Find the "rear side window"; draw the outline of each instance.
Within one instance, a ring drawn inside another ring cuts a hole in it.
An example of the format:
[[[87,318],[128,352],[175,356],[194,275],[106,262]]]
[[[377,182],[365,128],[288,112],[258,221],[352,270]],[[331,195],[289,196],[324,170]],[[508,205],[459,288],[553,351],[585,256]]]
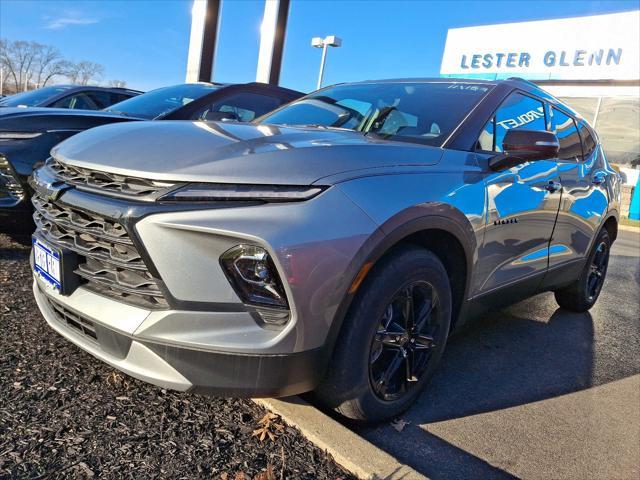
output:
[[[564,160],[581,161],[583,152],[579,134],[574,119],[565,114],[561,111],[551,107],[550,110],[551,114],[552,130],[557,136],[560,146],[558,158]]]
[[[112,97],[110,93],[105,91],[88,91],[87,95],[96,105],[98,109],[104,109],[112,104]]]
[[[592,134],[587,126],[583,122],[580,125],[580,132],[582,139],[584,155],[585,159],[589,157],[595,150],[597,145],[595,140]]]
[[[191,118],[201,120],[219,120],[225,118],[246,122],[252,121],[255,118],[277,108],[282,102],[276,97],[246,92],[229,96],[212,104],[208,105],[194,114]]]
[[[477,149],[487,151],[501,152],[503,141],[507,131],[512,129],[535,130],[546,130],[546,123],[544,107],[542,102],[531,97],[518,93],[512,93],[501,105],[496,111],[494,116],[484,127],[478,139],[477,145]]]
[[[85,109],[92,110],[96,109],[95,105],[91,99],[87,95],[83,93],[79,93],[77,94],[71,95],[57,101],[51,106],[55,108],[80,109]]]

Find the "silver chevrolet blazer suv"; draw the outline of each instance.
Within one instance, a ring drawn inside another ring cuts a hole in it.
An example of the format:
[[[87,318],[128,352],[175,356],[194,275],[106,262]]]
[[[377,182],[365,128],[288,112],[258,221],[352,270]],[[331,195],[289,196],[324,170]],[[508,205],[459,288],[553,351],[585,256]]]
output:
[[[317,401],[349,418],[372,423],[394,417],[410,406],[432,378],[450,335],[479,314],[549,290],[562,308],[583,313],[595,304],[605,279],[611,245],[616,240],[621,181],[606,159],[596,132],[574,111],[532,83],[517,78],[500,81],[439,79],[382,80],[336,85],[317,91],[249,123],[164,121],[115,124],[87,130],[54,147],[50,160],[31,177],[36,226],[31,259],[34,273],[33,294],[50,327],[93,356],[134,377],[164,388],[225,396],[285,396],[311,391]]]

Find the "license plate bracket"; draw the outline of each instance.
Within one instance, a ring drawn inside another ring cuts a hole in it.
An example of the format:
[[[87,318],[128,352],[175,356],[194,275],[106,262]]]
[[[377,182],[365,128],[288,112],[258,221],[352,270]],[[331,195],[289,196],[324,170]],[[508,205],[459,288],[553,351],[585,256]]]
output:
[[[44,282],[63,295],[70,295],[76,289],[79,284],[79,277],[74,272],[78,264],[77,254],[67,249],[56,247],[34,234],[32,238],[33,256],[34,262],[33,266],[34,270]]]

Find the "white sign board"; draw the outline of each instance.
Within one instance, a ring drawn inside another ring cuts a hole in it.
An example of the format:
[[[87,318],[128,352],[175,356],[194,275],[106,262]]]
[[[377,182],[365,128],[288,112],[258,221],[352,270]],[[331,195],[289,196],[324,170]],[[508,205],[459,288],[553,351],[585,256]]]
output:
[[[522,75],[535,79],[640,79],[640,11],[583,17],[449,29],[440,74],[447,75],[512,74],[515,76]]]

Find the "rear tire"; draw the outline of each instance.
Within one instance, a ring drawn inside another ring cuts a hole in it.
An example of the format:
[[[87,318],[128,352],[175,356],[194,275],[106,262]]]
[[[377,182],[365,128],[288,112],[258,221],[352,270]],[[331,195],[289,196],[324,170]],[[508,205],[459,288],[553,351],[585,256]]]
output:
[[[380,422],[399,415],[411,405],[431,378],[443,353],[451,322],[451,290],[447,272],[438,257],[428,250],[416,247],[404,247],[396,250],[380,261],[369,274],[354,299],[337,340],[328,373],[314,394],[318,399],[344,416],[362,422]]]
[[[554,292],[556,300],[559,306],[565,309],[576,312],[581,313],[585,312],[592,308],[599,296],[606,277],[611,244],[610,237],[606,229],[603,229],[598,235],[590,253],[584,268],[579,278],[573,283],[568,286]]]

